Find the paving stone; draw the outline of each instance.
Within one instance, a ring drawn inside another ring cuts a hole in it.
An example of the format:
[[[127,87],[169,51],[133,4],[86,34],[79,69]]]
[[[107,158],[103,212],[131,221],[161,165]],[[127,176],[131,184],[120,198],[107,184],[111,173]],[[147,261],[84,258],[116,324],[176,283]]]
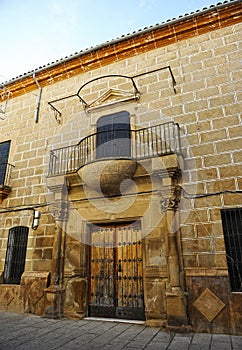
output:
[[[192,344],[208,344],[208,346],[211,342],[212,336],[211,334],[197,333],[195,335],[194,333],[192,340]]]
[[[206,344],[191,344],[189,348],[189,350],[210,350],[210,345]],[[220,350],[219,348],[218,350]]]
[[[115,340],[111,342],[110,343],[105,345],[105,349],[108,350],[118,350],[125,349],[125,348],[129,342],[127,341],[129,340],[115,341]]]
[[[230,336],[231,335],[215,334],[211,336],[213,337],[212,338],[211,345],[210,346],[211,350],[218,350],[216,349],[223,350],[232,350],[232,342]]]
[[[151,342],[150,345],[149,343],[145,349],[146,350],[166,350],[168,347],[169,343],[157,342]]]
[[[187,337],[188,338],[183,338],[179,336],[176,334],[169,346],[168,349],[169,350],[178,350],[176,349],[188,350],[190,346],[191,340],[191,338]]]
[[[156,327],[146,327],[143,325],[125,324],[114,322],[103,322],[83,320],[76,321],[63,319],[59,320],[44,319],[40,317],[34,316],[18,315],[5,313],[0,313],[0,350],[142,350],[212,350],[242,350],[242,336],[232,336],[225,334],[181,333],[167,332]]]

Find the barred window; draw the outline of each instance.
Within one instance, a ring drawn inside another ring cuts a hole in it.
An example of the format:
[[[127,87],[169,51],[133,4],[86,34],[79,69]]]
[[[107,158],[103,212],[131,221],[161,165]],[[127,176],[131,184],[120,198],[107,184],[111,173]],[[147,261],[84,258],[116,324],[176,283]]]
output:
[[[242,292],[242,208],[236,208],[232,209],[227,209],[221,210],[222,223],[223,227],[225,244],[226,248],[226,253],[230,283],[231,287],[231,291],[236,292]]]
[[[24,271],[26,254],[28,235],[29,228],[22,226],[18,226],[10,229],[9,231],[7,248],[6,255],[4,271],[3,280],[5,284],[20,284],[21,276]]]

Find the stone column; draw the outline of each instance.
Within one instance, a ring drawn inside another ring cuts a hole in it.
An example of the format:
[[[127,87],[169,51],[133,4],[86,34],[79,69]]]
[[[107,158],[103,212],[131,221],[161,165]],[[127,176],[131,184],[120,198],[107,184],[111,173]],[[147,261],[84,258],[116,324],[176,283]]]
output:
[[[180,328],[188,325],[186,298],[186,294],[183,289],[184,283],[181,279],[182,274],[181,257],[179,256],[180,248],[179,225],[177,212],[181,194],[181,188],[176,177],[169,177],[171,176],[162,179],[163,185],[161,195],[161,204],[162,210],[166,212],[167,231],[168,237],[167,241],[168,245],[167,249],[168,255],[168,283],[166,293],[167,313],[168,327],[176,327]]]
[[[45,291],[45,297],[46,301],[45,310],[45,316],[53,318],[60,318],[63,316],[64,294],[65,289],[63,284],[65,249],[65,227],[67,219],[68,213],[68,205],[67,196],[68,192],[64,176],[63,178],[59,178],[58,183],[53,185],[49,186],[50,189],[53,193],[52,212],[55,219],[55,234],[53,248],[52,266],[51,277],[51,285]]]

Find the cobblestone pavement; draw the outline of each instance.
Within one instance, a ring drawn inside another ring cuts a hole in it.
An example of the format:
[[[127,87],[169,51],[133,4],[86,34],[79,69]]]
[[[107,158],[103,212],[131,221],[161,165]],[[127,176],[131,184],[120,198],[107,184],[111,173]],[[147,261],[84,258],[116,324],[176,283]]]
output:
[[[159,328],[151,327],[146,327],[145,325],[114,322],[109,322],[93,320],[69,320],[65,319],[57,320],[49,319],[31,315],[22,315],[5,312],[0,312],[0,350],[52,350],[56,349],[61,350],[74,350],[78,349],[83,350],[122,350],[120,349],[135,350],[143,349],[152,350],[238,350],[242,350],[242,336],[236,336],[221,334],[183,333],[177,333],[167,332]]]

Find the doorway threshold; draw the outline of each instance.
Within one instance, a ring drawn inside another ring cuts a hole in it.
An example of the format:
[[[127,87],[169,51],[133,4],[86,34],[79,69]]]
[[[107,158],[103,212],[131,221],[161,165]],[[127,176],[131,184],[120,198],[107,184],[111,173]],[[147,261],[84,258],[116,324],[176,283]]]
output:
[[[145,323],[145,321],[135,320],[124,319],[112,318],[96,317],[85,317],[84,320],[97,321],[111,322],[124,323],[137,324],[144,325]]]

